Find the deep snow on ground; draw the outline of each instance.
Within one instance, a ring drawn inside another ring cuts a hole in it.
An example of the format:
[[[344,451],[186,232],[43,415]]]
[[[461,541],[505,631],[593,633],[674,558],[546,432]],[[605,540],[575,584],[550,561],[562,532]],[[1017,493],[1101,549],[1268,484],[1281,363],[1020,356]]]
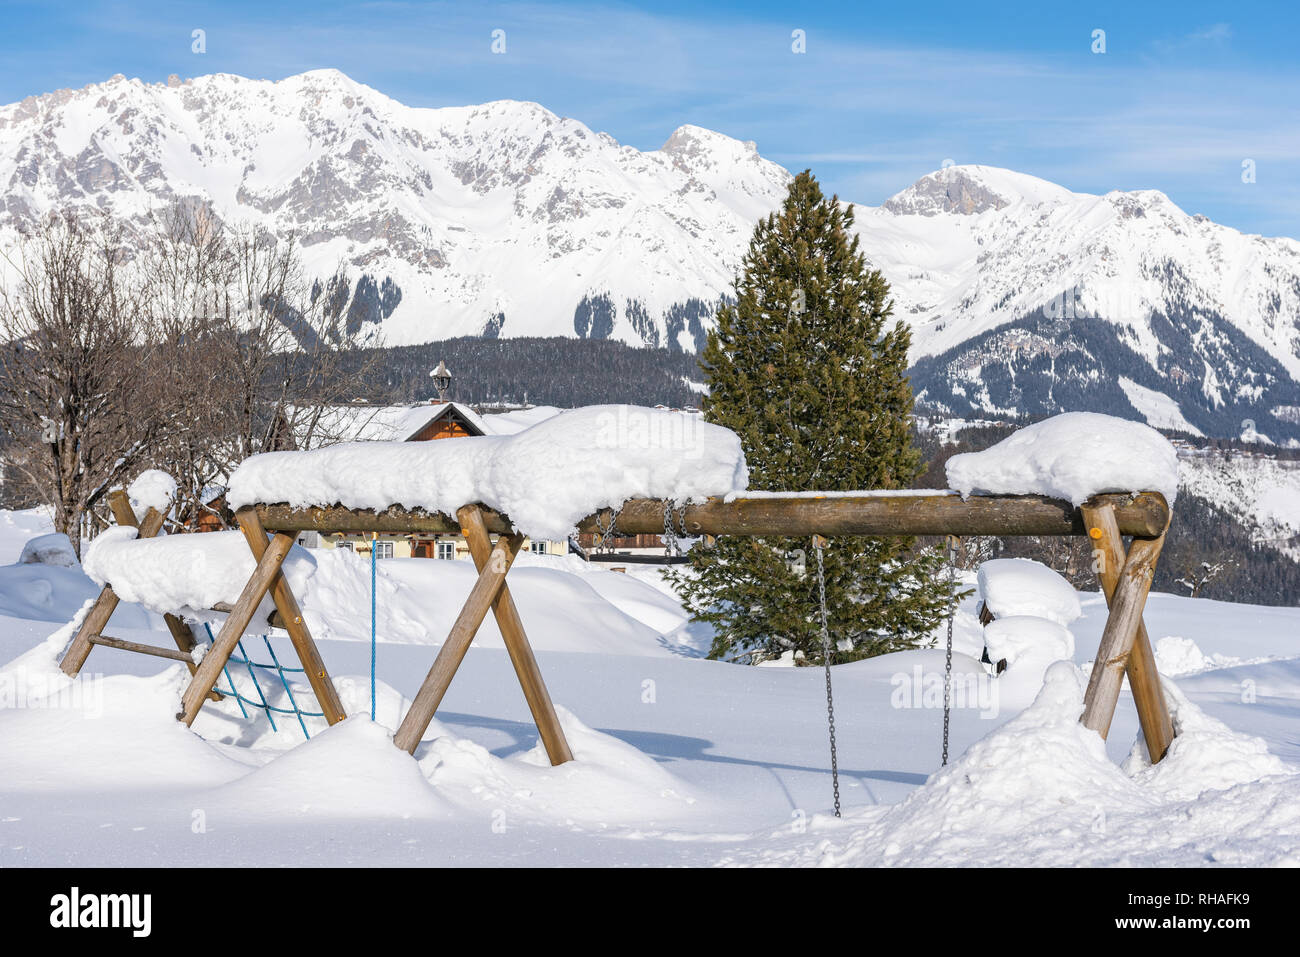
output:
[[[567,864],[1300,864],[1300,611],[1152,595],[1146,620],[1166,674],[1180,735],[1166,761],[1146,767],[1130,697],[1124,693],[1107,742],[1077,724],[1085,673],[1106,616],[1100,595],[1082,594],[1073,662],[1053,665],[1042,688],[1011,671],[992,680],[977,662],[983,642],[970,598],[957,617],[952,764],[940,770],[942,649],[907,652],[834,668],[844,819],[832,818],[823,677],[817,669],[749,668],[702,660],[706,640],[647,568],[625,576],[572,561],[526,557],[510,577],[577,761],[549,768],[491,619],[470,652],[414,760],[392,746],[390,734],[425,674],[473,576],[468,564],[399,559],[380,563],[377,723],[370,722],[369,569],[363,558],[319,556],[303,606],[352,718],[331,729],[309,718],[310,743],[291,721],[245,720],[230,701],[205,706],[192,731],[173,719],[186,676],[181,665],[97,647],[77,682],[63,678],[55,663],[78,609],[98,591],[78,570],[38,565],[0,567],[0,725],[0,865]],[[27,538],[50,530],[37,513],[0,513],[0,560],[16,561]],[[124,604],[108,631],[122,637],[168,644],[157,614]],[[280,660],[295,661],[286,638],[271,638]],[[293,687],[304,707],[315,706],[300,680]],[[267,658],[259,638],[244,641],[256,658]]]

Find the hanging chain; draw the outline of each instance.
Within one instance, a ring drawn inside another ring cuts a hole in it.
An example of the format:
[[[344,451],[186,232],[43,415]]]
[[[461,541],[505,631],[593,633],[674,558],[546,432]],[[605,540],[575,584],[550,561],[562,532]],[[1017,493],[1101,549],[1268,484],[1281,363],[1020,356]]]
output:
[[[947,629],[944,692],[942,766],[947,766],[949,755],[950,719],[951,713],[953,641],[954,618],[957,610],[956,593],[956,560],[959,538],[949,535],[947,541],[947,554],[949,569],[949,594],[951,605],[948,616]]]
[[[600,525],[599,514],[596,520],[596,534],[595,549],[600,552],[612,548],[612,542],[615,536],[615,531],[617,520],[622,510],[622,502],[618,507],[611,512],[608,524],[603,530]]]
[[[831,670],[832,645],[829,631],[826,600],[823,548],[826,540],[821,535],[814,535],[812,541],[816,553],[821,631],[824,664],[829,736],[835,816],[841,818],[841,809],[838,779],[837,754]]]
[[[680,540],[690,538],[685,519],[686,502],[679,505],[674,501],[666,499],[664,503],[663,520],[663,538],[666,557],[680,556],[684,554],[680,544]],[[674,512],[676,512],[676,530],[674,526]]]

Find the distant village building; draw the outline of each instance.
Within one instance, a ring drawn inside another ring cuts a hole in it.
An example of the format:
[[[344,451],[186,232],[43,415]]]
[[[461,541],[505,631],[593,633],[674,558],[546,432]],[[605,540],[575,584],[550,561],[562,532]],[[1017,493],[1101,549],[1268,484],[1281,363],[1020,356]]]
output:
[[[522,430],[538,418],[554,414],[554,410],[519,410],[513,414],[482,416],[468,406],[446,399],[452,377],[441,361],[431,374],[440,398],[426,405],[346,410],[346,414],[357,418],[358,424],[353,439],[360,441],[432,441],[476,436],[509,434]],[[428,558],[446,560],[471,559],[467,543],[460,534],[416,533],[402,536],[357,534],[305,535],[299,537],[300,544],[316,547],[341,548],[368,554],[373,549],[377,558]],[[533,554],[562,556],[568,552],[568,542],[526,540],[523,549]]]

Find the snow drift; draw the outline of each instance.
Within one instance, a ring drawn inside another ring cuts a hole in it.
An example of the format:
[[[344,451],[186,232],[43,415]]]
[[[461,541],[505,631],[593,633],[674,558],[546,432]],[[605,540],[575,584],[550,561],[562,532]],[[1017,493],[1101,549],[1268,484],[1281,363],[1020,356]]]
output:
[[[507,514],[516,528],[537,539],[564,540],[585,516],[635,497],[699,500],[744,489],[749,479],[739,438],[730,430],[704,422],[700,416],[624,405],[591,406],[564,412],[513,435],[469,437],[427,442],[372,442],[343,444],[306,452],[272,452],[250,457],[231,476],[228,500],[234,508],[254,503],[287,503],[297,507],[341,505],[352,508],[382,510],[394,505],[453,514],[463,505],[479,503]]]
[[[949,487],[964,494],[1036,494],[1065,499],[1078,506],[1095,494],[1111,492],[1158,491],[1173,505],[1178,487],[1177,451],[1159,432],[1147,425],[1097,413],[1070,412],[1027,426],[986,450],[951,456],[946,465]]]

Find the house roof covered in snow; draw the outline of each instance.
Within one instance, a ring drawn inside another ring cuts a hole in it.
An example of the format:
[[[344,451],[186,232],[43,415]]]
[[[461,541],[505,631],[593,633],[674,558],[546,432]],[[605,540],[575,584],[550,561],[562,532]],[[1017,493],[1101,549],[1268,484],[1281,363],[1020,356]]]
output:
[[[327,437],[329,442],[348,441],[412,441],[439,420],[449,416],[461,422],[472,435],[510,435],[555,415],[561,410],[554,407],[543,406],[486,415],[481,415],[468,406],[458,402],[439,402],[413,405],[375,406],[339,406],[328,409],[322,414],[319,435],[313,445],[320,444],[320,438]]]

